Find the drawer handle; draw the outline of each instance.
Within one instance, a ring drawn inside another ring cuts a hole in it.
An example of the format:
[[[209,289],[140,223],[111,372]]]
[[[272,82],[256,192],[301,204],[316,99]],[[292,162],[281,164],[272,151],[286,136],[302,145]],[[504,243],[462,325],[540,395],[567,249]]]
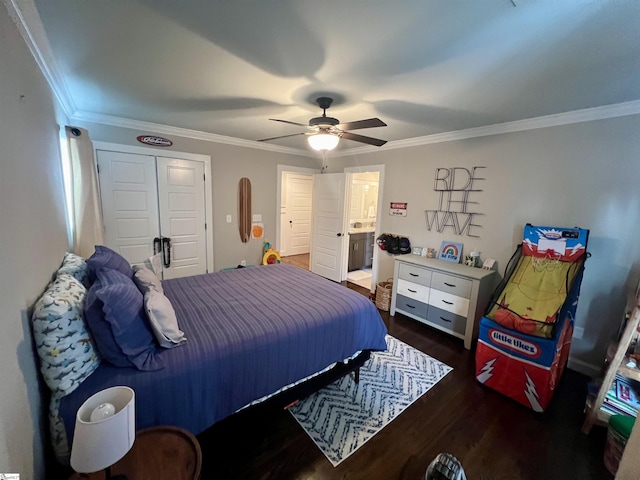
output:
[[[445,301],[447,300],[442,300],[442,302],[450,305],[453,305],[453,302]]]
[[[440,317],[440,319],[446,322],[447,322],[451,323],[452,321],[452,320],[444,318],[445,317]]]
[[[453,288],[457,286],[454,284],[452,284],[444,282],[444,286],[445,285],[449,287],[452,287]]]
[[[419,277],[419,274],[416,274],[409,272],[410,275],[414,277]]]
[[[414,290],[407,288],[408,291],[414,293],[418,293],[416,292],[418,291]]]
[[[406,304],[406,306],[410,308],[415,309],[416,307],[409,304]]]

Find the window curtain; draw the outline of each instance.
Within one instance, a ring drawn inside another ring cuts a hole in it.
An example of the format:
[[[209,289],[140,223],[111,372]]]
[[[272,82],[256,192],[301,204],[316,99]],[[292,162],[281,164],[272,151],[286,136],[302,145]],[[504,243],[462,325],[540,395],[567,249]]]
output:
[[[69,152],[71,174],[73,234],[72,233],[73,252],[78,255],[87,258],[93,254],[95,245],[100,245],[104,244],[103,229],[103,223],[98,178],[93,146],[86,129],[68,126],[65,128]]]

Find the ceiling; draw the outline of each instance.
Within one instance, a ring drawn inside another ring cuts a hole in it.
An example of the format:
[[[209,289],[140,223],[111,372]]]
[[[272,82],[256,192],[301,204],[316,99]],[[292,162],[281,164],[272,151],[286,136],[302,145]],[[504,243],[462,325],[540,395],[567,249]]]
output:
[[[70,118],[125,119],[174,127],[250,141],[301,132],[305,128],[267,120],[273,118],[303,123],[322,113],[313,100],[323,94],[336,99],[328,114],[346,122],[378,116],[389,126],[356,131],[393,142],[616,104],[640,102],[640,2],[633,0],[590,1],[572,0],[314,0],[159,1],[155,0],[34,0],[29,26],[43,31],[34,36],[42,51],[50,52],[48,62],[71,110]],[[303,136],[271,141],[275,145],[309,151]],[[342,139],[340,148],[356,148],[363,144]]]

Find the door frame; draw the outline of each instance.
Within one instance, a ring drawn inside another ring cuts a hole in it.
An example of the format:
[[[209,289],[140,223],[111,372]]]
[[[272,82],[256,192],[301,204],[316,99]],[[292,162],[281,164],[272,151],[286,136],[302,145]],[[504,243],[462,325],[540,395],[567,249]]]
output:
[[[102,150],[115,152],[148,155],[159,157],[181,159],[201,162],[204,164],[205,180],[205,221],[206,225],[205,234],[207,272],[214,272],[214,264],[213,225],[213,204],[212,181],[211,157],[208,155],[174,151],[157,148],[120,144],[107,142],[93,141],[94,157],[94,162],[97,162],[97,150]]]
[[[378,187],[378,199],[376,209],[376,226],[374,232],[374,238],[377,239],[381,232],[381,216],[383,205],[384,182],[385,168],[383,163],[378,165],[364,165],[352,167],[345,167],[344,172],[347,176],[346,195],[346,199],[351,199],[352,174],[356,173],[379,172]],[[372,271],[371,292],[375,292],[376,287],[378,280],[379,260],[378,262],[379,249],[374,247]],[[346,280],[348,273],[348,261],[343,263],[342,277]]]
[[[281,233],[281,219],[282,197],[282,179],[283,173],[301,173],[313,175],[321,173],[320,169],[293,166],[289,165],[281,165],[277,165],[276,202],[276,223],[275,221],[276,229],[275,234],[276,238],[274,243],[275,249],[279,251],[281,247],[280,243]],[[311,208],[311,216],[313,220],[313,202]],[[313,235],[313,223],[310,230],[310,235]]]

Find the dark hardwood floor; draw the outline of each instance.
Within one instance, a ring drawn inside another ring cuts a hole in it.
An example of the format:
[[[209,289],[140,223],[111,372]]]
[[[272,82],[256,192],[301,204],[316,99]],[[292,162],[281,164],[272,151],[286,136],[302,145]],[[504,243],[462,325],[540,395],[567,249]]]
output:
[[[423,479],[426,467],[439,452],[450,452],[462,461],[468,480],[612,479],[602,461],[606,432],[604,428],[595,426],[589,436],[580,433],[588,378],[574,371],[566,370],[547,412],[537,414],[512,400],[480,384],[475,380],[474,353],[464,350],[462,342],[401,315],[390,317],[386,311],[381,313],[390,334],[454,368],[454,370],[344,462],[334,468],[288,412],[265,403],[236,414],[220,422],[198,436],[203,452],[202,479],[315,479],[393,479],[414,480]],[[346,286],[368,296],[368,290],[345,282]]]

